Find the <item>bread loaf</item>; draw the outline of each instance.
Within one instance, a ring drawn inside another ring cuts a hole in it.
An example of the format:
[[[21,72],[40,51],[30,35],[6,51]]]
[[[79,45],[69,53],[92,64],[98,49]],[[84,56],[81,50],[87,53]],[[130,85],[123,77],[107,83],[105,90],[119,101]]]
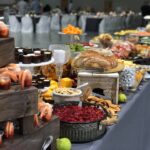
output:
[[[87,50],[82,52],[77,56],[75,57],[72,63],[72,66],[75,68],[82,68],[87,69],[91,68],[96,69],[106,69],[106,70],[114,68],[118,65],[116,60],[112,53],[108,50]]]

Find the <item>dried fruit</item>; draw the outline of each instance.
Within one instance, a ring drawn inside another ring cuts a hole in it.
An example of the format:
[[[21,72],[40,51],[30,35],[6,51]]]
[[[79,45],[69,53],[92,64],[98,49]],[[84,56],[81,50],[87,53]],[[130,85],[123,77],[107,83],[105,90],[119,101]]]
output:
[[[5,137],[9,139],[12,138],[13,138],[14,134],[14,127],[13,122],[8,121],[6,124],[4,132]]]
[[[37,114],[34,114],[34,125],[35,127],[39,127],[40,123],[39,125],[39,119]]]
[[[104,111],[101,110],[94,106],[82,106],[84,107],[76,106],[59,106],[54,109],[54,114],[58,116],[59,116],[60,120],[65,122],[76,123],[77,123],[94,122],[100,120],[102,120],[103,119],[105,114],[104,115]]]

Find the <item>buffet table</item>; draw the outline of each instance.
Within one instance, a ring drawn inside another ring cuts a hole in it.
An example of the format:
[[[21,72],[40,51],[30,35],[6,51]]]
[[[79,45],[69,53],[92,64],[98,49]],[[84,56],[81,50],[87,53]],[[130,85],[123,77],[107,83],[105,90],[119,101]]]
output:
[[[80,149],[85,150],[114,150],[150,150],[150,141],[149,143],[150,135],[149,125],[150,121],[150,108],[149,110],[150,104],[150,99],[149,101],[150,93],[149,91],[150,87],[150,81],[146,82],[145,82],[140,86],[140,90],[138,90],[134,93],[130,93],[128,98],[128,102],[124,105],[122,105],[122,109],[119,115],[119,122],[115,125],[109,127],[107,132],[102,139],[95,141],[87,143],[79,144],[73,144],[73,149],[71,150],[76,150]]]

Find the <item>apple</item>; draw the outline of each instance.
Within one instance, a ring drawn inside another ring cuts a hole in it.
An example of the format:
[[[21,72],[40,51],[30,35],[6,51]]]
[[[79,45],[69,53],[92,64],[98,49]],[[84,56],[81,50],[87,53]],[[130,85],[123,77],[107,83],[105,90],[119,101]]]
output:
[[[127,102],[127,96],[123,93],[119,93],[119,102],[123,103]]]
[[[56,146],[57,150],[71,150],[72,144],[71,146],[71,141],[67,138],[59,138],[61,139],[57,139],[56,142]]]

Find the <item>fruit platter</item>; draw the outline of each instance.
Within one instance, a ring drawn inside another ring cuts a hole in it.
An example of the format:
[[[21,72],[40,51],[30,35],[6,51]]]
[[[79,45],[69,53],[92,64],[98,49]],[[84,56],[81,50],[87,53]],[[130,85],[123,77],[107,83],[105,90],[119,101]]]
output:
[[[81,29],[70,24],[69,24],[64,28],[62,29],[62,33],[65,34],[73,34],[78,35],[83,34],[83,31]]]

